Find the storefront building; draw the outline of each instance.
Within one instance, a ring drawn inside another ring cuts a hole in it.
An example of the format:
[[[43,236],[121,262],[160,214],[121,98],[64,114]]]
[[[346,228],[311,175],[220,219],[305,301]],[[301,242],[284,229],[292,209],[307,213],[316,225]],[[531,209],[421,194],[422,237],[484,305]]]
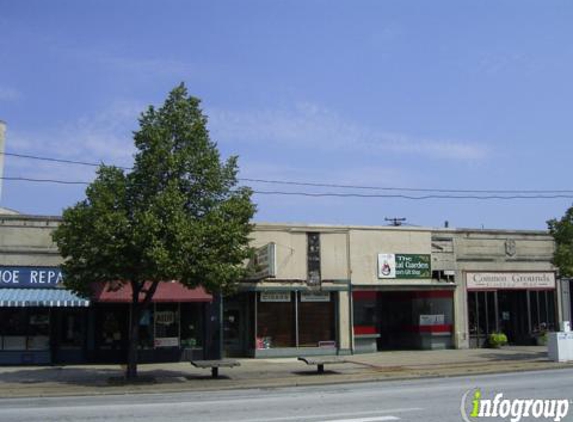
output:
[[[223,332],[225,355],[232,356],[272,357],[304,355],[347,354],[351,352],[351,328],[348,317],[351,305],[347,247],[347,230],[322,226],[267,224],[258,224],[253,235],[253,245],[257,250],[255,262],[250,263],[253,269],[253,278],[239,282],[239,293],[224,300]]]
[[[502,332],[507,335],[510,344],[529,345],[538,343],[545,332],[558,330],[564,316],[559,285],[556,280],[556,270],[551,262],[555,246],[552,238],[547,232],[539,231],[479,230],[463,230],[459,229],[451,233],[443,232],[443,235],[452,236],[455,247],[456,265],[456,278],[462,287],[458,292],[459,317],[464,320],[457,333],[458,348],[487,346],[488,335],[495,332]]]
[[[504,332],[512,344],[534,344],[544,332],[558,329],[561,321],[570,314],[569,281],[557,280],[551,261],[554,249],[553,239],[544,231],[482,230],[275,224],[257,224],[252,235],[252,245],[256,250],[251,279],[239,281],[237,292],[224,298],[213,297],[201,289],[189,290],[177,283],[161,283],[152,303],[140,318],[140,362],[169,361],[226,356],[272,357],[305,355],[346,354],[401,349],[465,348],[485,346],[489,333]],[[130,291],[128,286],[118,290],[105,285],[95,286],[90,298],[81,298],[63,288],[59,267],[61,259],[50,235],[60,218],[11,215],[1,215],[0,223],[0,364],[33,364],[125,361],[127,350]]]
[[[350,251],[352,275],[353,319],[353,343],[355,352],[371,352],[394,349],[432,349],[453,347],[454,317],[454,294],[456,287],[453,277],[439,277],[432,259],[432,231],[427,229],[396,227],[350,228]]]
[[[126,360],[131,291],[128,285],[119,290],[109,288],[107,284],[93,286],[90,298],[81,298],[62,287],[61,258],[51,239],[51,233],[59,222],[59,218],[10,215],[0,217],[0,364],[34,364],[108,362],[120,363]],[[191,290],[175,282],[160,283],[150,307],[146,309],[140,319],[139,362],[164,362],[218,356],[220,352],[220,303],[201,288]]]

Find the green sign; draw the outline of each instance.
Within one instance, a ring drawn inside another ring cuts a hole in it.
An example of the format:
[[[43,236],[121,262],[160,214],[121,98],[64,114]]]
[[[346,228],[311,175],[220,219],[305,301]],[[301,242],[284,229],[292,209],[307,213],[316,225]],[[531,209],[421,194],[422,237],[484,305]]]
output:
[[[431,255],[409,254],[390,254],[382,253],[378,255],[378,278],[383,279],[431,279]]]
[[[396,279],[431,279],[431,255],[402,254],[395,254],[396,274]]]

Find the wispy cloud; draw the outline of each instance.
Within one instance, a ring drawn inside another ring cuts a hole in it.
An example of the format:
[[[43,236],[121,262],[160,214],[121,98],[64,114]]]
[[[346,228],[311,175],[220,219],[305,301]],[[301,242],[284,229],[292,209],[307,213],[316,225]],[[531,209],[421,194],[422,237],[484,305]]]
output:
[[[22,95],[19,91],[13,88],[0,86],[0,101],[14,101],[20,99]]]
[[[132,131],[136,128],[138,115],[143,109],[141,105],[127,102],[119,102],[100,112],[90,116],[85,116],[62,127],[49,129],[38,132],[23,132],[16,130],[10,130],[6,142],[6,151],[33,155],[62,158],[72,160],[129,166],[133,163],[131,159],[135,150],[132,138]],[[11,157],[6,162],[6,171],[12,176],[22,176],[42,178],[50,177],[66,180],[92,180],[95,168],[65,164],[49,163]]]
[[[326,109],[310,103],[302,103],[291,109],[242,111],[208,110],[211,129],[217,139],[264,145],[280,146],[288,148],[349,151],[371,154],[384,154],[388,153],[418,155],[439,159],[466,160],[471,161],[484,159],[491,151],[486,145],[462,140],[448,139],[422,138],[399,133],[388,132],[378,128],[358,124]]]

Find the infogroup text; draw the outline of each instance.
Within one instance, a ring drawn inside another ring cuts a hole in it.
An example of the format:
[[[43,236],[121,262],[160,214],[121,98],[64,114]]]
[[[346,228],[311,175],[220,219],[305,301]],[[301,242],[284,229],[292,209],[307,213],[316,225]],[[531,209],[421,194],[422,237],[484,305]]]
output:
[[[498,393],[491,399],[484,399],[480,389],[466,391],[462,399],[461,409],[462,417],[465,422],[475,421],[480,418],[497,418],[508,419],[512,422],[519,422],[524,418],[544,419],[559,422],[568,415],[570,404],[569,399],[510,399],[504,398],[504,393]],[[468,398],[472,401],[468,403]],[[470,410],[468,415],[468,407]]]

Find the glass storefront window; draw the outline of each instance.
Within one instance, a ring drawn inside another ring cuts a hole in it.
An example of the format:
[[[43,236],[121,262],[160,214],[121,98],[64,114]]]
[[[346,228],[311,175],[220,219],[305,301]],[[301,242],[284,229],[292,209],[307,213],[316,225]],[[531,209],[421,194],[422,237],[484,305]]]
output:
[[[190,348],[197,347],[202,347],[203,343],[203,329],[201,324],[203,307],[201,304],[189,303],[181,303],[181,346]]]
[[[289,302],[279,301],[266,301],[267,299],[261,297],[261,293],[257,294],[258,298],[257,339],[257,349],[265,349],[283,347],[296,347],[295,318],[295,304],[293,300],[293,294],[287,291],[286,296]]]
[[[0,310],[0,350],[49,350],[50,346],[50,313],[48,308],[5,308]]]
[[[335,317],[334,302],[330,293],[326,293],[322,297],[307,299],[300,294],[297,294],[299,301],[299,347],[315,347],[325,345],[335,341]],[[306,300],[318,300],[316,301],[304,301]]]
[[[180,324],[179,311],[179,304],[175,303],[176,304],[156,304],[154,311],[155,333],[154,345],[156,348],[161,347],[179,347]]]

